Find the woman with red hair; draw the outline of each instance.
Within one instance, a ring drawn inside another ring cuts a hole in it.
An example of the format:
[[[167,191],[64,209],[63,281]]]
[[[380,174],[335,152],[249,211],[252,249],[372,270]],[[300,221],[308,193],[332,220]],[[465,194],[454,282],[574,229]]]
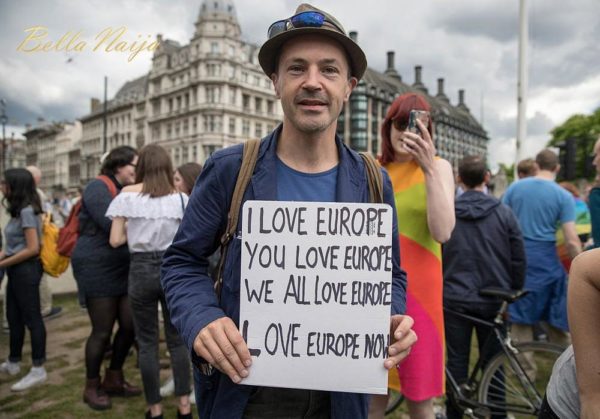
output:
[[[409,355],[396,370],[390,370],[390,387],[401,391],[407,400],[410,418],[434,418],[433,399],[444,394],[444,332],[442,298],[441,244],[449,239],[455,224],[453,170],[446,160],[436,157],[431,119],[425,125],[417,119],[417,133],[407,130],[411,110],[430,111],[430,106],[422,96],[410,92],[397,98],[389,108],[382,127],[382,149],[381,164],[388,170],[394,189],[401,249],[401,266],[408,274],[407,303],[407,314],[413,317],[415,322],[414,328],[418,338]],[[373,396],[370,417],[382,417],[388,398],[384,396]]]

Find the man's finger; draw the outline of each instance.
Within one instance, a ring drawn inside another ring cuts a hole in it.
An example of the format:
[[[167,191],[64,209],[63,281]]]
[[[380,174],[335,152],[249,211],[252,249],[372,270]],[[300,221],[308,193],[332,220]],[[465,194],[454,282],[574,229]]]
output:
[[[213,361],[211,364],[227,375],[234,383],[238,383],[241,381],[242,377],[234,366],[229,357],[232,352],[235,353],[235,349],[227,352],[222,349],[222,346],[227,347],[226,340],[227,339],[225,333],[221,329],[221,333],[217,333],[216,336],[207,336],[203,342],[211,356]],[[228,345],[231,349],[232,345]],[[235,354],[236,358],[237,354]]]
[[[236,364],[236,368],[240,372],[251,365],[252,362],[250,353],[246,343],[243,338],[240,332],[233,322],[225,325],[225,332],[230,343],[233,347],[242,365],[241,366],[242,370],[238,369],[238,367]]]

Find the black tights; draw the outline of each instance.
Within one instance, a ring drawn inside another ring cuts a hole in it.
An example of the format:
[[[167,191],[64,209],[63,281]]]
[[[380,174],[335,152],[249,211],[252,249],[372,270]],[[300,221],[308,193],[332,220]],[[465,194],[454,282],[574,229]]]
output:
[[[121,370],[134,340],[134,330],[132,317],[127,295],[118,297],[87,298],[86,305],[92,325],[92,331],[87,341],[85,350],[86,364],[86,375],[89,380],[99,377],[105,351],[110,343],[114,323],[118,320],[119,327],[112,342],[112,356],[109,369],[114,370]]]

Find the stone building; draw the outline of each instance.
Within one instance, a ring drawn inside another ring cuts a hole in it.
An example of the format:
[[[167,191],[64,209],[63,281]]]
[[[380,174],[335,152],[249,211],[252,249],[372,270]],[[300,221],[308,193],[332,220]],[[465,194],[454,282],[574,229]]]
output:
[[[189,43],[184,45],[157,35],[160,46],[154,53],[151,69],[148,74],[125,84],[107,105],[107,149],[124,144],[138,148],[148,143],[157,143],[165,147],[172,157],[175,166],[191,161],[203,163],[214,150],[245,141],[250,138],[261,138],[273,129],[281,120],[281,110],[270,80],[262,73],[257,56],[259,47],[243,41],[233,1],[229,0],[205,1],[201,6],[194,33]],[[104,151],[103,134],[103,105],[93,98],[90,114],[82,117],[83,133],[81,146],[82,176],[86,180],[96,175],[100,166],[100,157]]]
[[[25,160],[26,165],[35,165],[42,171],[42,178],[39,187],[45,191],[49,191],[53,188],[60,185],[64,187],[77,187],[80,183],[69,180],[69,168],[73,165],[78,165],[80,160],[77,156],[73,156],[73,162],[70,158],[74,149],[78,149],[81,138],[81,124],[78,120],[74,123],[48,123],[39,119],[37,127],[29,127],[23,135],[26,137]]]

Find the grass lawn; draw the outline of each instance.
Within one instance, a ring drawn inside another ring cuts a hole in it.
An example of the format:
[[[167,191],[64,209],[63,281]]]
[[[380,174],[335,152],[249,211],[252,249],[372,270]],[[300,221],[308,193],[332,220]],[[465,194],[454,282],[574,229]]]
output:
[[[143,417],[146,407],[143,396],[131,398],[112,398],[112,409],[100,413],[91,409],[81,400],[85,378],[84,357],[85,343],[90,331],[90,323],[86,312],[81,311],[75,295],[54,297],[54,305],[63,306],[63,313],[60,317],[46,321],[47,337],[47,361],[45,365],[48,372],[48,382],[20,393],[10,392],[10,386],[28,372],[31,365],[29,336],[26,338],[21,373],[14,378],[5,374],[0,375],[0,418],[17,418],[21,417],[34,418],[136,418]],[[141,387],[140,373],[136,366],[136,354],[128,357],[125,366],[125,376],[128,381]],[[163,400],[165,417],[176,417],[176,402],[174,396]],[[5,360],[8,355],[9,334],[0,333],[0,359]],[[161,376],[165,381],[170,374],[169,369],[162,369]],[[164,343],[161,343],[161,354],[167,362]]]

